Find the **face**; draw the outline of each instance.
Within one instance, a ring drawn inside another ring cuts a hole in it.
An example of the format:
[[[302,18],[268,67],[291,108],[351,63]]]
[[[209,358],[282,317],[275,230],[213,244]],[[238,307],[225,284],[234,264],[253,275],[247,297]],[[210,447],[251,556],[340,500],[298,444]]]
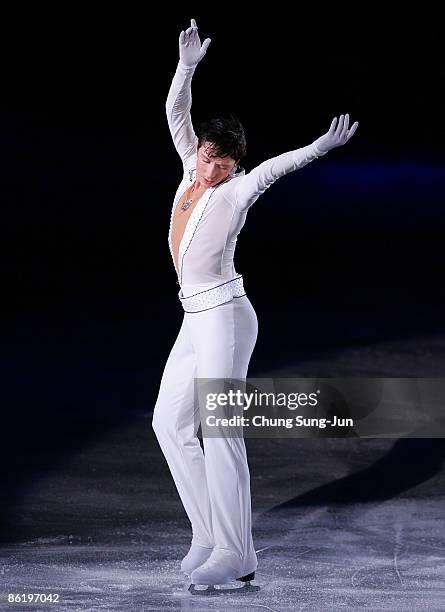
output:
[[[227,178],[230,173],[235,167],[237,163],[231,156],[223,157],[219,157],[214,155],[214,145],[210,142],[204,141],[197,151],[197,180],[201,181],[206,187],[214,186]]]

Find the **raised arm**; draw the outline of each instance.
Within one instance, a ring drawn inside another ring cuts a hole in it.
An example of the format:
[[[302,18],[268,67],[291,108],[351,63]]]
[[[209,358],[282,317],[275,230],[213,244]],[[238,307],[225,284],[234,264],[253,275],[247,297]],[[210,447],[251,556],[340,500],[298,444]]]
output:
[[[345,144],[355,132],[358,126],[356,121],[349,130],[349,115],[341,116],[336,127],[337,117],[332,120],[329,131],[309,145],[292,151],[287,152],[265,161],[244,176],[239,178],[235,190],[235,198],[236,206],[241,210],[245,211],[257,200],[259,196],[279,178],[288,173],[303,167],[315,159],[324,155],[333,148]]]
[[[195,19],[191,19],[191,26],[185,32],[181,31],[179,38],[179,54],[180,58],[169,90],[166,102],[166,112],[169,129],[176,149],[183,163],[194,149],[197,139],[193,127],[190,113],[192,100],[191,91],[191,82],[196,66],[204,56],[212,39],[207,38],[201,46]]]

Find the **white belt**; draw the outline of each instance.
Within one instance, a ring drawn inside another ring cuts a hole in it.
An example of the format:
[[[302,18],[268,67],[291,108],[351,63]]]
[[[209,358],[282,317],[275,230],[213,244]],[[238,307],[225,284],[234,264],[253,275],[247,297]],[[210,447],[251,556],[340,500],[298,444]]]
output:
[[[182,297],[182,288],[179,292],[178,295],[185,312],[192,313],[203,311],[227,302],[235,298],[244,296],[246,293],[244,289],[242,276],[240,275],[234,279],[225,282],[213,288],[199,292],[188,297]]]

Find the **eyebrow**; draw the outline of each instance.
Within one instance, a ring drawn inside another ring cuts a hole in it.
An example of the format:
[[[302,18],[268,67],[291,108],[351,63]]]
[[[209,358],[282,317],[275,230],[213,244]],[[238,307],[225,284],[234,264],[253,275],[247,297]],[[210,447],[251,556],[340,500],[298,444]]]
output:
[[[209,159],[210,159],[210,156],[206,155],[208,154],[203,153],[203,156]],[[228,162],[219,162],[222,163],[224,165],[229,165]]]

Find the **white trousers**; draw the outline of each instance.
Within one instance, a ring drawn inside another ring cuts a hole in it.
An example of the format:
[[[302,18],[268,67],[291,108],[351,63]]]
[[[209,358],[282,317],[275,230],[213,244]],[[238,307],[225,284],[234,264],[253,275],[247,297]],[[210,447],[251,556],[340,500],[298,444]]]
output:
[[[203,437],[204,453],[195,432],[194,421],[200,414],[194,394],[194,378],[231,378],[245,380],[258,333],[258,319],[251,303],[246,295],[201,312],[185,313],[181,328],[166,362],[154,411],[152,425],[171,472],[185,510],[192,525],[192,543],[224,550],[234,554],[243,570],[254,571],[257,565],[251,530],[251,508],[250,479],[244,437]]]

